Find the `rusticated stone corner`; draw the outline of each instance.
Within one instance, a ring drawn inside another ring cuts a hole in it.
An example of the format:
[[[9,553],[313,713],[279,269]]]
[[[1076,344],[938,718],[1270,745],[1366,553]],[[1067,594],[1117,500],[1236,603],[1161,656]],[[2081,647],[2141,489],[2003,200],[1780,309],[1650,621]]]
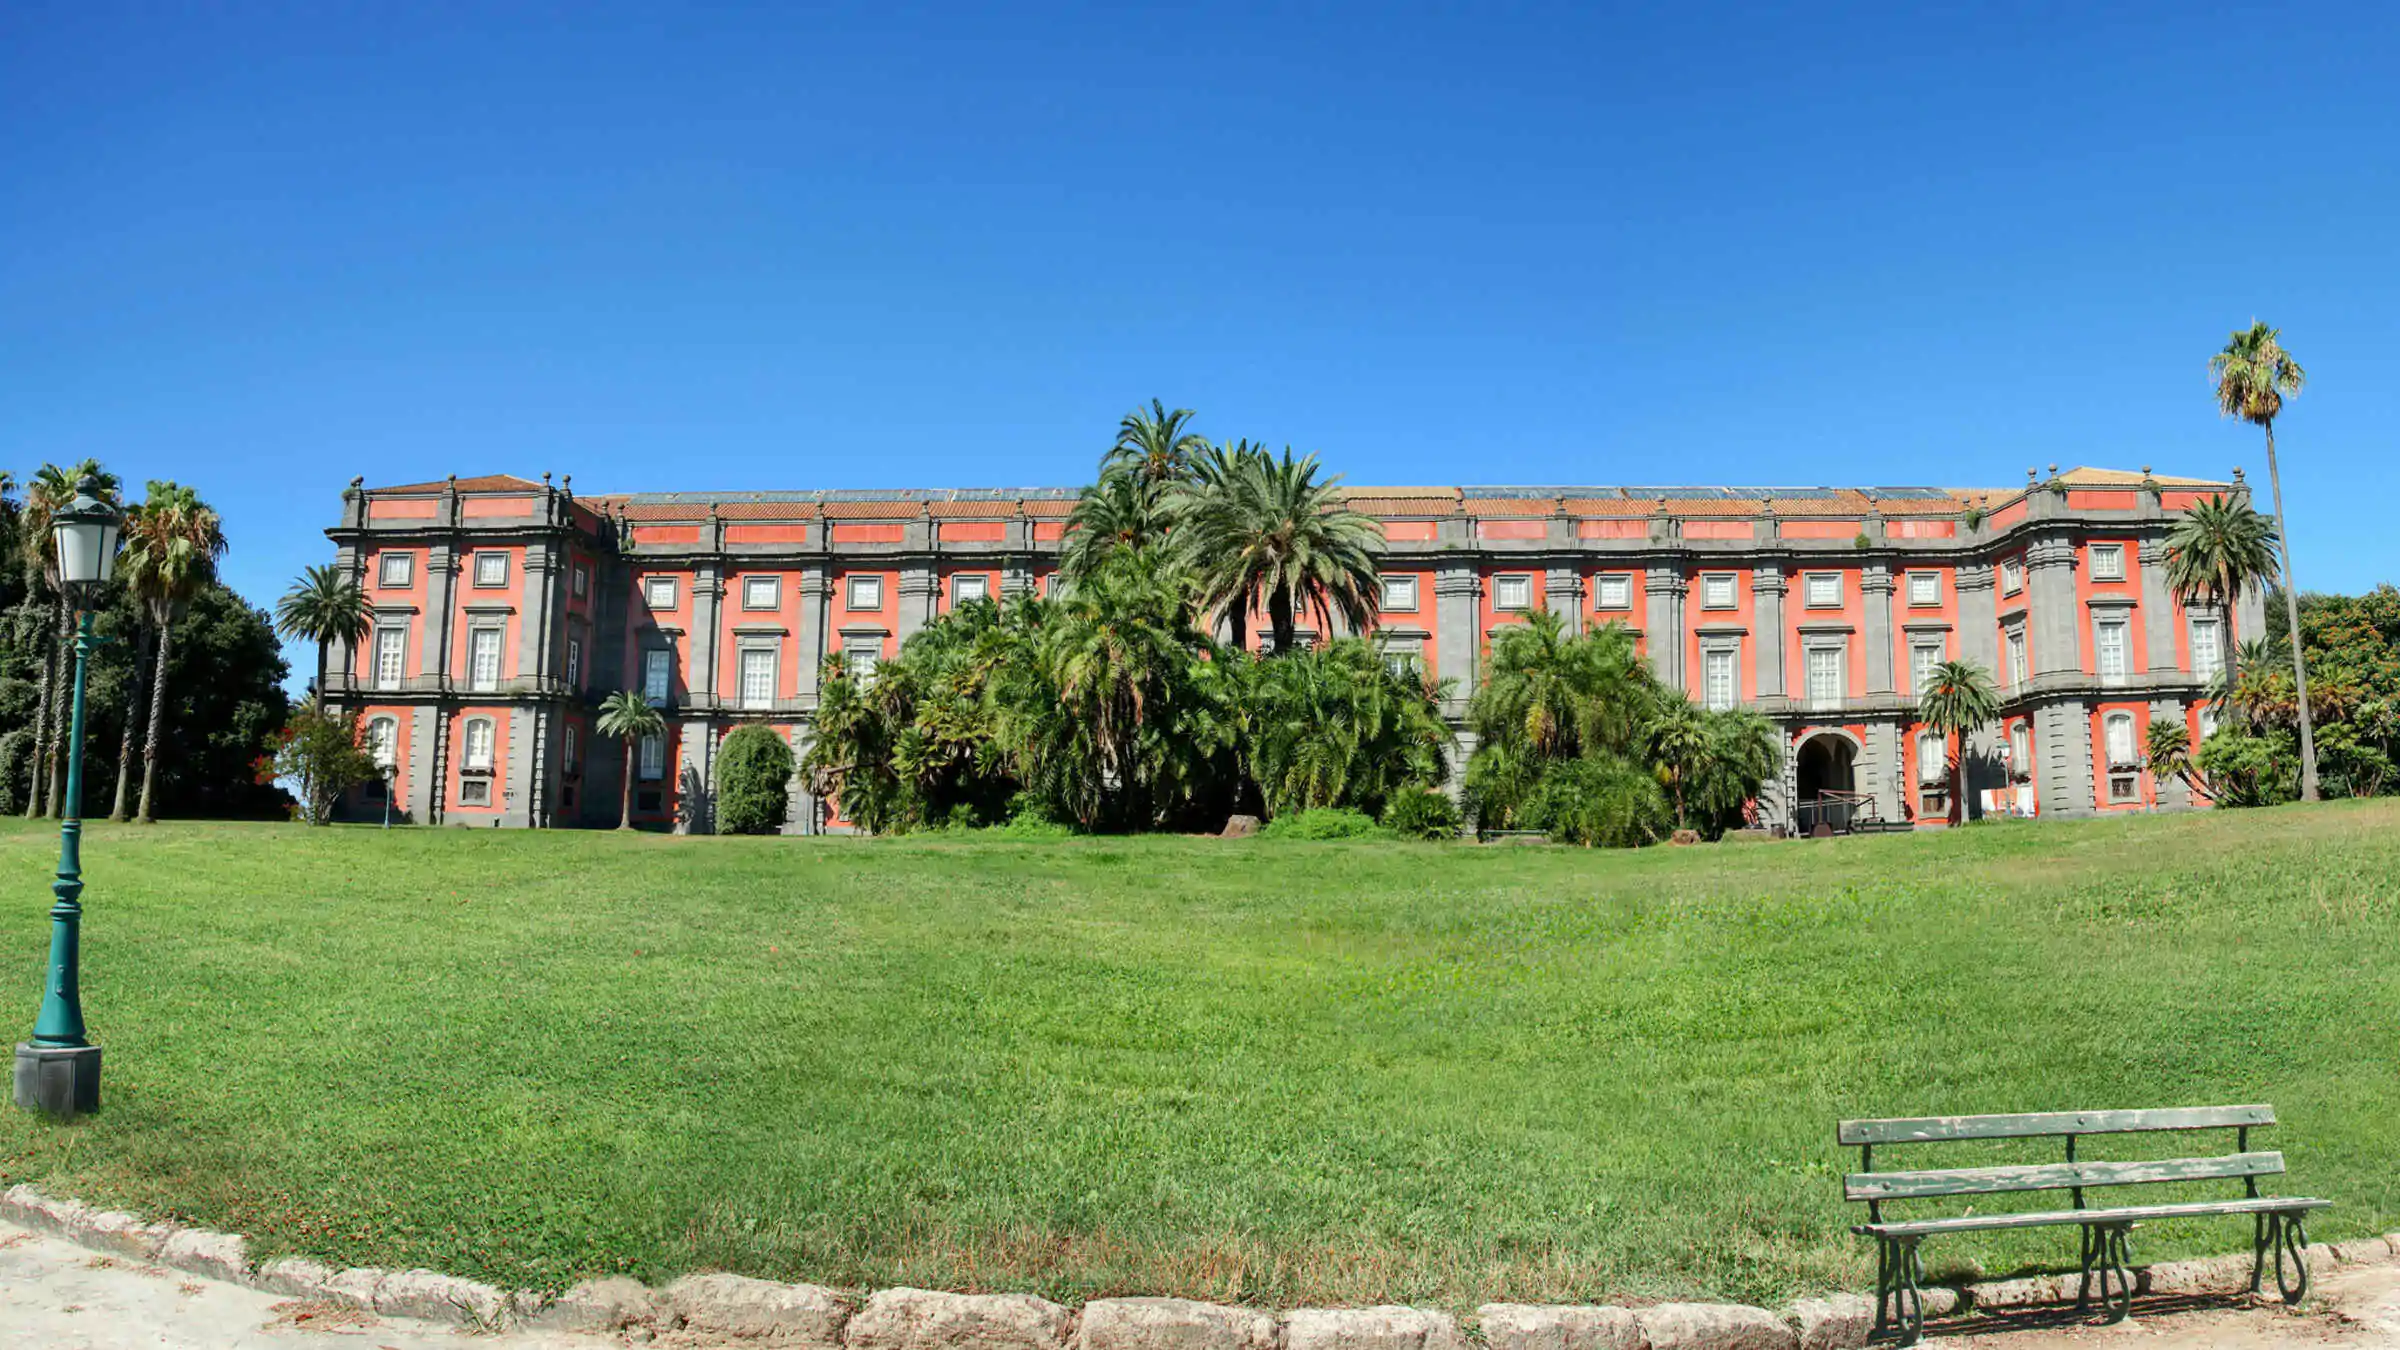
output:
[[[1478,1309],[1477,1320],[1483,1339],[1490,1350],[1646,1350],[1648,1339],[1634,1311],[1615,1306],[1487,1304]]]
[[[1079,1350],[1276,1350],[1279,1339],[1276,1316],[1263,1311],[1173,1298],[1137,1297],[1093,1300],[1082,1309],[1078,1331]]]
[[[813,1285],[787,1285],[723,1273],[684,1276],[663,1290],[665,1303],[688,1329],[737,1338],[762,1340],[781,1345],[840,1350],[846,1325],[851,1319],[854,1303],[836,1291]]]
[[[1074,1315],[1065,1307],[1031,1295],[1015,1294],[970,1295],[903,1288],[878,1291],[847,1324],[847,1350],[1064,1350]]]

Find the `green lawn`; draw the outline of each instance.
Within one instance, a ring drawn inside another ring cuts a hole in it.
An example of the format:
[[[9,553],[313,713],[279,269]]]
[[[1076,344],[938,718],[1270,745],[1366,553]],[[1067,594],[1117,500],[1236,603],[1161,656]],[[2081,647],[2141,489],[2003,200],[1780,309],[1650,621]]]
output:
[[[700,1266],[822,1282],[1036,1290],[1067,1299],[1140,1291],[1267,1302],[1776,1297],[1869,1281],[1872,1255],[1843,1229],[1837,1116],[2274,1101],[2296,1189],[2336,1198],[2316,1237],[2400,1228],[2400,804],[1983,827],[1947,835],[1637,852],[1198,840],[794,840],[216,825],[94,828],[88,840],[87,1013],[108,1054],[107,1111],[65,1130],[0,1110],[0,1178],[254,1234],[268,1250],[552,1288],[603,1271],[660,1279]],[[0,1012],[29,1028],[39,989],[53,833],[0,825]],[[2071,1233],[1935,1243],[1935,1267],[2072,1262]],[[2137,1233],[2136,1258],[2235,1250],[2248,1231],[2226,1222]]]

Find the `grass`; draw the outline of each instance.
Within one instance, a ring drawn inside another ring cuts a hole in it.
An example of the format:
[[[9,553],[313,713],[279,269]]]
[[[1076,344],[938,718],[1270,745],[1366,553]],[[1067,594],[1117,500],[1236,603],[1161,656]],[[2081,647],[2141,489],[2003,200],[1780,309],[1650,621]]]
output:
[[[254,1235],[262,1250],[551,1287],[610,1271],[656,1280],[705,1266],[788,1280],[1037,1291],[1068,1299],[1137,1291],[1267,1303],[1781,1297],[1869,1281],[1872,1254],[1846,1231],[1832,1123],[1844,1116],[2274,1101],[2295,1190],[2336,1198],[2314,1237],[2400,1228],[2398,803],[2253,812],[1984,827],[1942,835],[1617,853],[1362,842],[688,839],[608,834],[186,825],[91,830],[84,997],[109,1063],[105,1113],[65,1128],[0,1111],[0,1178]],[[52,833],[0,824],[0,882],[16,900],[0,933],[0,989],[28,1026],[41,980]],[[2072,1235],[2059,1232],[1931,1243],[1935,1268],[2072,1263]],[[2137,1258],[2236,1250],[2248,1230],[2226,1221],[2138,1232]]]

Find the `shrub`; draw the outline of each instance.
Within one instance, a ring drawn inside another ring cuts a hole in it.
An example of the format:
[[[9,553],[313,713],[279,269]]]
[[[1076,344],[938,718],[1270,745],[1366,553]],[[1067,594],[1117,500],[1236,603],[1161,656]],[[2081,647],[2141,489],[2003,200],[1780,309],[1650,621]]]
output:
[[[30,727],[22,727],[0,735],[0,813],[13,815],[22,813],[27,802],[30,777],[33,732]]]
[[[1292,840],[1319,840],[1372,837],[1383,833],[1382,827],[1363,812],[1348,808],[1320,808],[1281,815],[1264,825],[1259,837]]]
[[[794,760],[789,744],[772,729],[762,725],[746,725],[731,732],[720,746],[718,764],[717,830],[722,833],[761,834],[778,832],[786,819]]]
[[[1659,841],[1673,828],[1673,811],[1655,775],[1638,765],[1612,757],[1590,757],[1557,763],[1545,772],[1522,813],[1524,826],[1546,832],[1554,842],[1613,847],[1639,847]]]
[[[1073,827],[1049,819],[1037,810],[1018,814],[987,832],[991,837],[1028,840],[1052,840],[1072,837],[1075,832]]]
[[[1443,792],[1428,788],[1404,788],[1394,794],[1384,811],[1382,822],[1384,828],[1403,837],[1425,839],[1454,839],[1461,833],[1462,821],[1457,805]]]

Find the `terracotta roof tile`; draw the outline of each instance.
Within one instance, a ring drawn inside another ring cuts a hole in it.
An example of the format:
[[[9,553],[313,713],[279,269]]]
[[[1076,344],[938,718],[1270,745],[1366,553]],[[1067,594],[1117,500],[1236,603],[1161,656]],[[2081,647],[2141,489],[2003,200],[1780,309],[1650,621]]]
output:
[[[1878,500],[1873,508],[1881,514],[1888,516],[1937,516],[1956,515],[1964,505],[1954,498],[1938,500],[1926,499],[1895,498]]]
[[[1674,516],[1704,516],[1753,517],[1763,514],[1764,499],[1718,498],[1671,499],[1662,500],[1659,506],[1661,513]]]
[[[1020,503],[1025,516],[1040,518],[1063,518],[1071,515],[1076,504],[1073,500],[1048,499],[1032,499]]]
[[[758,502],[730,501],[717,504],[717,514],[724,519],[753,520],[801,520],[817,518],[821,513],[818,504],[811,502]]]
[[[1659,500],[1652,498],[1600,497],[1569,497],[1562,500],[1562,506],[1567,515],[1582,517],[1646,517],[1657,513]]]
[[[1381,518],[1402,517],[1447,516],[1459,514],[1458,498],[1426,495],[1363,496],[1351,495],[1343,504],[1361,513]]]
[[[1013,500],[980,500],[976,501],[937,501],[926,504],[928,512],[932,517],[950,519],[977,519],[984,520],[1013,518],[1019,514],[1019,503]]]
[[[2230,483],[2215,480],[2149,475],[2139,472],[2079,466],[2059,475],[2060,480],[2072,486],[2141,486],[2146,479],[2169,487],[2230,487]]]
[[[1414,499],[1421,498],[1445,499],[1455,502],[1462,496],[1462,490],[1456,486],[1345,485],[1338,490],[1347,499],[1368,498]]]
[[[1845,490],[1828,496],[1799,498],[1772,498],[1768,504],[1777,515],[1806,516],[1833,516],[1856,517],[1873,511],[1877,505],[1862,493]]]
[[[883,500],[842,500],[825,502],[822,509],[825,517],[829,519],[878,520],[890,521],[921,518],[925,512],[925,504],[917,501]]]
[[[1465,514],[1478,517],[1507,517],[1550,516],[1558,513],[1559,503],[1556,498],[1477,498],[1461,503]]]
[[[541,484],[511,475],[499,474],[456,479],[454,486],[460,492],[521,492],[541,490]],[[439,492],[454,484],[449,480],[405,485],[367,488],[372,493],[414,493]]]

